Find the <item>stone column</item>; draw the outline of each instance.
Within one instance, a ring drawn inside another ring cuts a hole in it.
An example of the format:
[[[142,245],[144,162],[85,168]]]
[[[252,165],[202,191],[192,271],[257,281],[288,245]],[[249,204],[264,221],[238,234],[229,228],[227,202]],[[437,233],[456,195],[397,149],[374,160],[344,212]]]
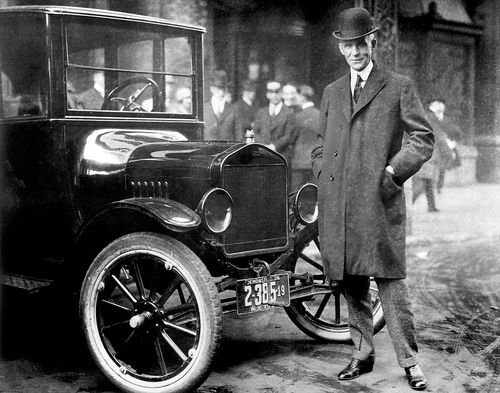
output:
[[[484,0],[476,9],[476,17],[481,20],[484,27],[482,38],[479,43],[477,50],[476,111],[476,135],[475,142],[479,155],[477,161],[477,181],[482,182],[500,182],[500,62],[500,19],[500,2],[496,0]]]

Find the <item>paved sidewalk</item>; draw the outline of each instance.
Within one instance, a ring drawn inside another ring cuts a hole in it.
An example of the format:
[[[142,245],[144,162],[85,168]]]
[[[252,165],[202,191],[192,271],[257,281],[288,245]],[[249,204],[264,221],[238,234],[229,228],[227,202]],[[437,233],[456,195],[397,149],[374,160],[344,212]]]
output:
[[[428,213],[425,195],[421,195],[413,206],[409,205],[408,210],[410,221],[410,226],[407,236],[407,243],[409,247],[417,245],[429,245],[434,243],[460,241],[490,237],[500,235],[500,184],[476,184],[468,186],[452,187],[443,188],[442,193],[438,195],[436,204],[440,212]]]

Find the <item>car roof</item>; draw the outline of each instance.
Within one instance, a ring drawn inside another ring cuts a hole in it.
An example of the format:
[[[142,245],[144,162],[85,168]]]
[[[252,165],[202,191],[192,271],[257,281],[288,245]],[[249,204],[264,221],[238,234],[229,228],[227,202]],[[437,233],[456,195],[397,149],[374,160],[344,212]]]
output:
[[[0,13],[23,12],[33,12],[49,14],[66,15],[105,18],[119,20],[124,20],[161,25],[198,31],[201,32],[207,32],[204,27],[170,21],[165,19],[148,16],[108,10],[102,9],[78,7],[66,6],[14,6],[10,7],[0,7]]]

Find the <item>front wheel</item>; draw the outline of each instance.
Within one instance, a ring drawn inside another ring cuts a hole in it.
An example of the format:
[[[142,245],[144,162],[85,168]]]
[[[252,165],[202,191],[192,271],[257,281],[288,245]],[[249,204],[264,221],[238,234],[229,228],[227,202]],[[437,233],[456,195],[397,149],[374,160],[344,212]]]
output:
[[[285,310],[292,321],[297,327],[312,338],[337,342],[349,342],[351,338],[348,325],[347,305],[341,290],[336,289],[331,293],[312,296],[295,300]],[[314,283],[322,284],[326,282],[321,259],[317,224],[313,224],[301,230],[298,236],[294,252],[287,262],[287,270],[300,274],[307,273],[312,276]],[[372,278],[370,288],[372,299],[374,334],[384,327],[385,322],[376,284]],[[300,280],[291,280],[291,286],[300,285]]]
[[[132,233],[119,238],[102,250],[89,267],[80,292],[80,313],[86,340],[95,362],[107,378],[118,387],[126,392],[157,393],[185,392],[193,390],[205,380],[220,337],[221,309],[216,287],[207,269],[196,255],[185,245],[170,237],[149,233]]]

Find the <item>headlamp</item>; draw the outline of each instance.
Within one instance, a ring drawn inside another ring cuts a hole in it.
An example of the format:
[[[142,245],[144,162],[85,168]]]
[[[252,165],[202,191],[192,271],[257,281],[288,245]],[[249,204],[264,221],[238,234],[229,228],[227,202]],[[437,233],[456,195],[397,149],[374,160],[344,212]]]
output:
[[[233,200],[227,191],[221,188],[214,188],[205,193],[198,205],[197,211],[201,218],[204,228],[209,232],[213,234],[220,234],[227,230],[231,222],[233,214]]]
[[[307,225],[316,222],[318,215],[318,191],[317,186],[311,183],[306,183],[298,190],[295,196],[293,207],[294,213],[297,218],[302,224]]]

